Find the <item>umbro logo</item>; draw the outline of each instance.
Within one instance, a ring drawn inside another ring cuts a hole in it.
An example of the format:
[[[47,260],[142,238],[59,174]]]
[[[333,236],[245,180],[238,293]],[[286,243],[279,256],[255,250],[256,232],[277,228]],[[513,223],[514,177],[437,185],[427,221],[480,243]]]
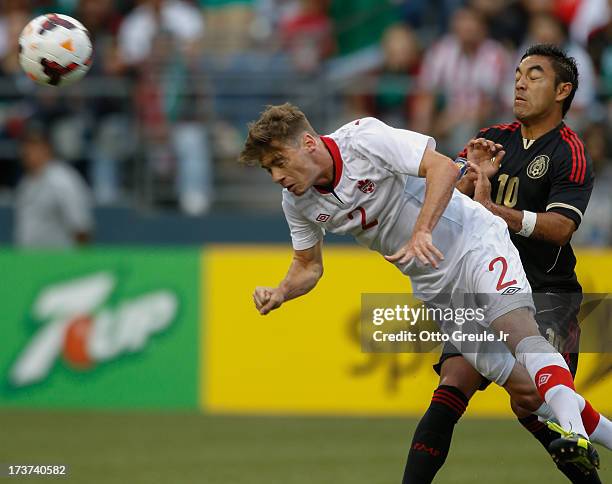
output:
[[[364,193],[369,194],[374,192],[376,188],[376,185],[371,180],[367,179],[363,180],[361,180],[357,182],[358,189]]]
[[[515,294],[521,290],[521,288],[512,286],[505,289],[501,294],[502,295],[511,295]]]
[[[552,374],[547,373],[539,376],[537,383],[538,387],[540,387],[544,385],[548,382],[552,375]]]
[[[328,214],[322,213],[318,215],[315,220],[318,222],[326,222],[330,219],[330,215]]]

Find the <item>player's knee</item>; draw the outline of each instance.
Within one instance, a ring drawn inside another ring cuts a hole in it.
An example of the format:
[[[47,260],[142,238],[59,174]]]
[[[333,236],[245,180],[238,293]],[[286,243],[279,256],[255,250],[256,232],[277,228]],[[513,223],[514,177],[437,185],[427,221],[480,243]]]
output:
[[[515,356],[518,363],[527,368],[527,359],[529,355],[554,353],[555,351],[548,341],[542,336],[539,333],[538,335],[528,336],[521,339],[516,346],[515,351]]]
[[[440,385],[453,386],[462,392],[468,400],[473,396],[480,386],[482,382],[482,376],[461,357],[448,358],[443,364],[440,373]]]

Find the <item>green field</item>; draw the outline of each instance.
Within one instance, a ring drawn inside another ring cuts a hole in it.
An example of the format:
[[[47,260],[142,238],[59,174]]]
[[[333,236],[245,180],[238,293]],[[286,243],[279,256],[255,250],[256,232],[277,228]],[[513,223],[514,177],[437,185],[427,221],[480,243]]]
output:
[[[400,483],[407,450],[416,421],[407,419],[205,417],[198,414],[4,411],[0,412],[0,463],[62,463],[70,466],[70,478],[53,482],[144,484],[171,484],[194,483],[217,484],[381,484]],[[449,484],[545,482],[549,484],[568,482],[556,470],[537,442],[511,420],[465,420],[457,428],[450,457],[436,482]],[[612,482],[612,456],[604,449],[600,449],[604,469],[601,473],[603,482]],[[44,478],[23,480],[23,482],[50,481]],[[13,477],[0,482],[18,482]]]

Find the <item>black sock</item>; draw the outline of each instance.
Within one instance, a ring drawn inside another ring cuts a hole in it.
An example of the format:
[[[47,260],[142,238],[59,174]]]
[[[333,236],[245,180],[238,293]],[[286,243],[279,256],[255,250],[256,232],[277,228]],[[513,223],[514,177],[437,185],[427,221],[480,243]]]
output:
[[[431,483],[436,474],[444,463],[449,450],[454,426],[465,411],[468,401],[465,395],[455,387],[444,385],[440,385],[434,392],[430,406],[417,426],[408,456],[402,484],[424,484]]]
[[[559,434],[551,430],[543,423],[539,421],[536,415],[531,415],[527,417],[518,419],[522,426],[526,428],[544,447],[548,452],[548,447],[551,442],[559,437]],[[572,464],[567,464],[563,465],[557,465],[558,469],[574,484],[602,484],[596,470],[592,471],[587,476],[576,466]]]

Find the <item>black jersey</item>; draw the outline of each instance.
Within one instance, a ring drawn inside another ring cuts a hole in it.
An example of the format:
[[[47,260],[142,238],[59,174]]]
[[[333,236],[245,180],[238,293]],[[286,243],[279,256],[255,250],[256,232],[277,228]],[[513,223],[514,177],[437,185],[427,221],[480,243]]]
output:
[[[534,141],[522,139],[520,123],[516,122],[512,124],[497,125],[480,131],[476,137],[482,137],[501,144],[506,152],[499,171],[491,181],[492,189],[491,194],[493,202],[518,210],[526,210],[538,213],[550,211],[558,212],[574,221],[578,227],[588,204],[593,185],[593,173],[592,162],[579,137],[563,123]],[[581,292],[575,273],[576,260],[570,243],[560,247],[544,241],[524,237],[511,233],[511,238],[519,253],[528,279],[534,292]]]

